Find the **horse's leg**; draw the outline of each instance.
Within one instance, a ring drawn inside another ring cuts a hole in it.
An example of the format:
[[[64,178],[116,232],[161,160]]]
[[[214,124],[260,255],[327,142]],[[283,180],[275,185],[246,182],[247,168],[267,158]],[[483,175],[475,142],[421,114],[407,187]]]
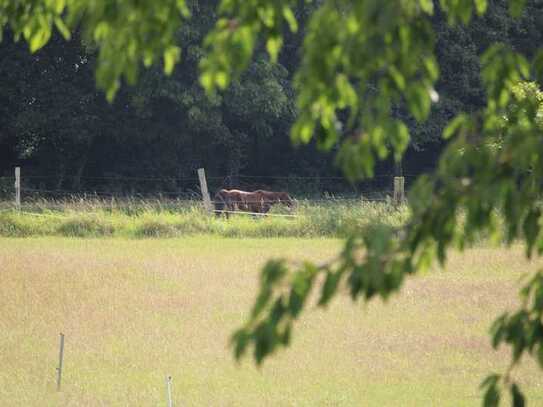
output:
[[[247,203],[247,212],[252,213],[251,217],[254,219],[258,219],[258,215],[254,214],[258,212],[258,211],[254,202],[253,203],[252,201]]]
[[[262,202],[261,213],[266,214],[271,210],[272,204],[271,202]]]
[[[227,211],[228,209],[228,215],[233,215],[238,209],[238,204],[237,200],[240,198],[231,198],[229,202],[228,201],[228,206]]]
[[[229,212],[229,205],[227,201],[226,201],[223,206],[221,215],[223,215],[228,221],[230,213]]]
[[[261,217],[257,214],[260,213],[260,209],[258,204],[256,204],[251,208],[251,212],[253,212],[253,216],[252,214],[253,219],[258,219]]]
[[[223,216],[224,212],[221,211],[224,211],[225,205],[223,201],[219,202],[214,204],[215,214],[216,217],[219,218]]]

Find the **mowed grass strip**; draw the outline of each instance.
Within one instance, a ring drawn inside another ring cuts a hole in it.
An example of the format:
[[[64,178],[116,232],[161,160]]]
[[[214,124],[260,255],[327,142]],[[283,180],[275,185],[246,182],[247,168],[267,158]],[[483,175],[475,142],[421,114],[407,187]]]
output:
[[[324,260],[336,253],[342,243],[327,239],[234,239],[196,237],[179,239],[147,240],[38,238],[26,239],[0,239],[0,364],[0,400],[2,405],[156,406],[166,404],[165,376],[172,375],[175,405],[252,405],[480,406],[478,385],[488,372],[505,370],[510,356],[506,349],[496,352],[490,348],[487,330],[494,317],[515,305],[514,295],[521,276],[539,264],[524,262],[521,247],[512,250],[479,248],[451,258],[447,269],[409,280],[402,292],[385,305],[378,301],[365,305],[341,297],[325,311],[311,307],[295,328],[292,347],[275,355],[258,370],[249,359],[236,365],[227,344],[230,333],[243,322],[257,292],[259,269],[268,257],[279,256]],[[536,404],[542,402],[542,373],[529,361],[516,374]],[[55,392],[59,332],[66,334],[65,357],[62,392]]]

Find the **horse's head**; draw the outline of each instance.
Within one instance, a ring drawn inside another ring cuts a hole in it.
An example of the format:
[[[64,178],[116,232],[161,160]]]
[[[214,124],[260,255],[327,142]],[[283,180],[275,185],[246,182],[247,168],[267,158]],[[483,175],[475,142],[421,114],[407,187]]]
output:
[[[287,192],[279,192],[278,195],[278,201],[286,206],[290,212],[296,209],[297,207],[297,201],[290,196]]]

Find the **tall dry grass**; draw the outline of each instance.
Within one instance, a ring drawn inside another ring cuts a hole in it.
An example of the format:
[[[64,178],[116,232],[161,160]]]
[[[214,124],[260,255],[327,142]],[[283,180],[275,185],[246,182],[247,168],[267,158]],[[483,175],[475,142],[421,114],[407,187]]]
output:
[[[539,265],[524,261],[522,249],[477,249],[462,255],[452,255],[447,269],[409,280],[400,295],[392,297],[386,305],[376,301],[366,306],[351,303],[346,295],[335,300],[325,312],[311,307],[295,327],[291,348],[277,354],[259,370],[249,360],[236,365],[227,342],[232,331],[243,322],[255,297],[259,270],[265,259],[275,256],[321,261],[336,254],[341,242],[328,239],[230,239],[206,237],[161,240],[45,238],[0,239],[0,363],[0,405],[13,406],[147,406],[166,405],[165,376],[173,375],[174,405],[299,406],[331,405],[338,406],[480,406],[479,382],[489,372],[505,369],[510,355],[507,350],[493,351],[486,332],[494,316],[515,305],[514,295],[520,275]],[[540,405],[543,382],[539,369],[527,362],[515,374],[529,394],[533,405]],[[62,392],[55,392],[59,331],[66,335]]]
[[[0,211],[0,236],[13,237],[46,236],[91,237],[113,236],[142,238],[147,237],[175,237],[204,234],[228,237],[344,237],[357,230],[378,222],[397,226],[402,224],[408,218],[408,211],[405,207],[399,208],[384,202],[367,202],[360,200],[347,201],[337,200],[315,203],[308,201],[301,201],[294,217],[275,217],[274,214],[285,214],[281,208],[275,208],[269,216],[256,218],[242,214],[230,216],[228,220],[223,217],[210,216],[203,211],[199,202],[188,203],[184,201],[144,201],[136,200],[114,201],[88,200],[59,201],[39,201],[27,206],[20,212],[10,209]]]

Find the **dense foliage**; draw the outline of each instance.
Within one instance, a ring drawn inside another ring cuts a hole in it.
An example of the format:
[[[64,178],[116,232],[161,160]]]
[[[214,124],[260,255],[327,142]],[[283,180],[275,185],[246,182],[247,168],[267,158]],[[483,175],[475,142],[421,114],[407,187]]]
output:
[[[134,129],[128,142],[127,132],[112,130],[126,152],[132,143],[141,143],[143,151],[153,150],[149,137],[161,138],[164,133],[143,130],[178,120],[165,152],[206,150],[210,161],[221,160],[230,174],[249,167],[252,156],[265,167],[257,148],[266,138],[266,152],[274,150],[292,123],[291,137],[296,144],[315,143],[324,150],[335,150],[338,163],[350,179],[374,175],[377,162],[394,157],[398,163],[409,145],[415,148],[437,140],[443,129],[444,142],[434,174],[420,177],[410,196],[411,220],[404,226],[377,225],[374,229],[354,232],[337,258],[320,265],[290,266],[285,260],[272,260],[263,271],[259,295],[247,322],[232,338],[238,358],[252,346],[258,362],[290,341],[291,332],[312,290],[320,290],[320,305],[326,305],[342,287],[355,299],[387,298],[400,289],[407,277],[430,266],[435,259],[444,264],[449,249],[469,246],[481,232],[511,243],[518,239],[525,241],[528,256],[543,253],[540,200],[543,186],[543,145],[541,141],[541,99],[538,87],[543,77],[543,53],[540,49],[543,6],[538,0],[403,0],[398,2],[323,0],[308,5],[292,0],[222,0],[214,17],[215,3],[162,0],[145,2],[61,0],[13,2],[0,0],[0,25],[7,25],[16,36],[24,36],[34,52],[50,40],[53,23],[65,38],[80,28],[84,41],[74,65],[53,56],[51,63],[59,69],[80,72],[81,65],[96,66],[98,84],[111,100],[117,93],[114,106],[98,124],[115,130],[123,117]],[[72,151],[80,151],[96,133],[88,130],[73,138],[56,127],[73,122],[57,114],[72,103],[71,111],[81,112],[90,123],[101,103],[74,102],[71,92],[50,111],[46,97],[56,94],[54,69],[38,69],[39,84],[26,90],[12,81],[1,88],[0,98],[15,101],[2,104],[2,109],[18,109],[2,114],[2,137],[14,152],[38,156],[50,142],[55,152],[65,145]],[[512,349],[511,367],[506,372],[491,375],[483,382],[485,405],[498,405],[502,388],[510,392],[514,405],[524,405],[524,398],[512,374],[524,353],[535,357],[543,368],[543,270],[528,278],[519,310],[501,316],[492,327],[493,345],[508,344]],[[152,68],[141,72],[140,65],[148,66],[163,57],[165,72],[173,74],[164,80]],[[33,71],[14,66],[21,58],[3,58],[11,74]],[[303,170],[320,168],[322,161],[311,153]],[[133,84],[138,76],[140,81],[136,88],[120,88],[121,79]],[[184,161],[203,156],[201,151],[184,156]],[[185,56],[177,71],[173,71],[182,49]],[[278,165],[286,170],[296,161],[288,160]],[[504,220],[505,232],[498,225],[498,212]],[[4,45],[15,56],[21,48]],[[206,88],[207,100],[196,83]],[[45,50],[32,58],[45,58]],[[295,90],[297,107],[291,105]],[[43,93],[34,95],[34,87]]]
[[[27,43],[11,41],[16,32],[9,24],[4,31],[4,41],[0,43],[0,74],[4,80],[0,85],[0,175],[12,175],[13,165],[23,165],[25,175],[49,176],[41,179],[24,178],[33,187],[50,190],[126,192],[183,191],[195,185],[179,181],[130,183],[117,177],[168,178],[194,177],[196,168],[204,166],[210,176],[229,177],[229,185],[252,186],[249,180],[238,179],[237,174],[276,176],[339,176],[334,163],[334,155],[315,149],[312,145],[293,149],[288,138],[288,132],[297,115],[293,85],[295,72],[300,65],[301,46],[309,17],[317,5],[301,2],[292,9],[299,25],[297,33],[285,33],[277,63],[271,63],[265,54],[265,44],[259,45],[249,68],[221,95],[208,99],[199,85],[197,65],[204,55],[203,38],[217,20],[214,1],[193,1],[186,4],[192,16],[176,31],[175,42],[182,50],[182,58],[169,77],[165,77],[158,66],[138,70],[139,80],[134,86],[121,86],[113,103],[107,104],[104,94],[95,90],[94,81],[95,68],[104,55],[82,30],[73,31],[67,43],[57,29],[51,32],[48,44],[33,54],[27,52]],[[429,120],[418,123],[401,103],[392,106],[394,116],[405,121],[411,135],[410,146],[403,161],[404,173],[417,174],[432,168],[444,144],[440,135],[447,121],[460,111],[472,111],[485,105],[485,96],[479,73],[478,55],[493,41],[503,41],[527,53],[542,39],[538,24],[543,19],[541,11],[535,9],[518,20],[509,16],[505,2],[493,3],[486,15],[476,18],[473,24],[449,26],[443,13],[438,9],[430,22],[436,33],[436,56],[442,75],[435,85],[440,100],[432,105]],[[375,168],[378,174],[391,174],[396,169],[389,158]],[[253,186],[272,186],[273,178],[252,181]],[[377,179],[376,187],[390,187],[390,179]],[[314,188],[329,189],[335,183],[322,181]],[[99,83],[103,87],[112,81],[100,79],[105,71],[99,71]],[[285,186],[295,191],[300,189],[299,183],[291,182]],[[348,120],[345,113],[339,119]]]

